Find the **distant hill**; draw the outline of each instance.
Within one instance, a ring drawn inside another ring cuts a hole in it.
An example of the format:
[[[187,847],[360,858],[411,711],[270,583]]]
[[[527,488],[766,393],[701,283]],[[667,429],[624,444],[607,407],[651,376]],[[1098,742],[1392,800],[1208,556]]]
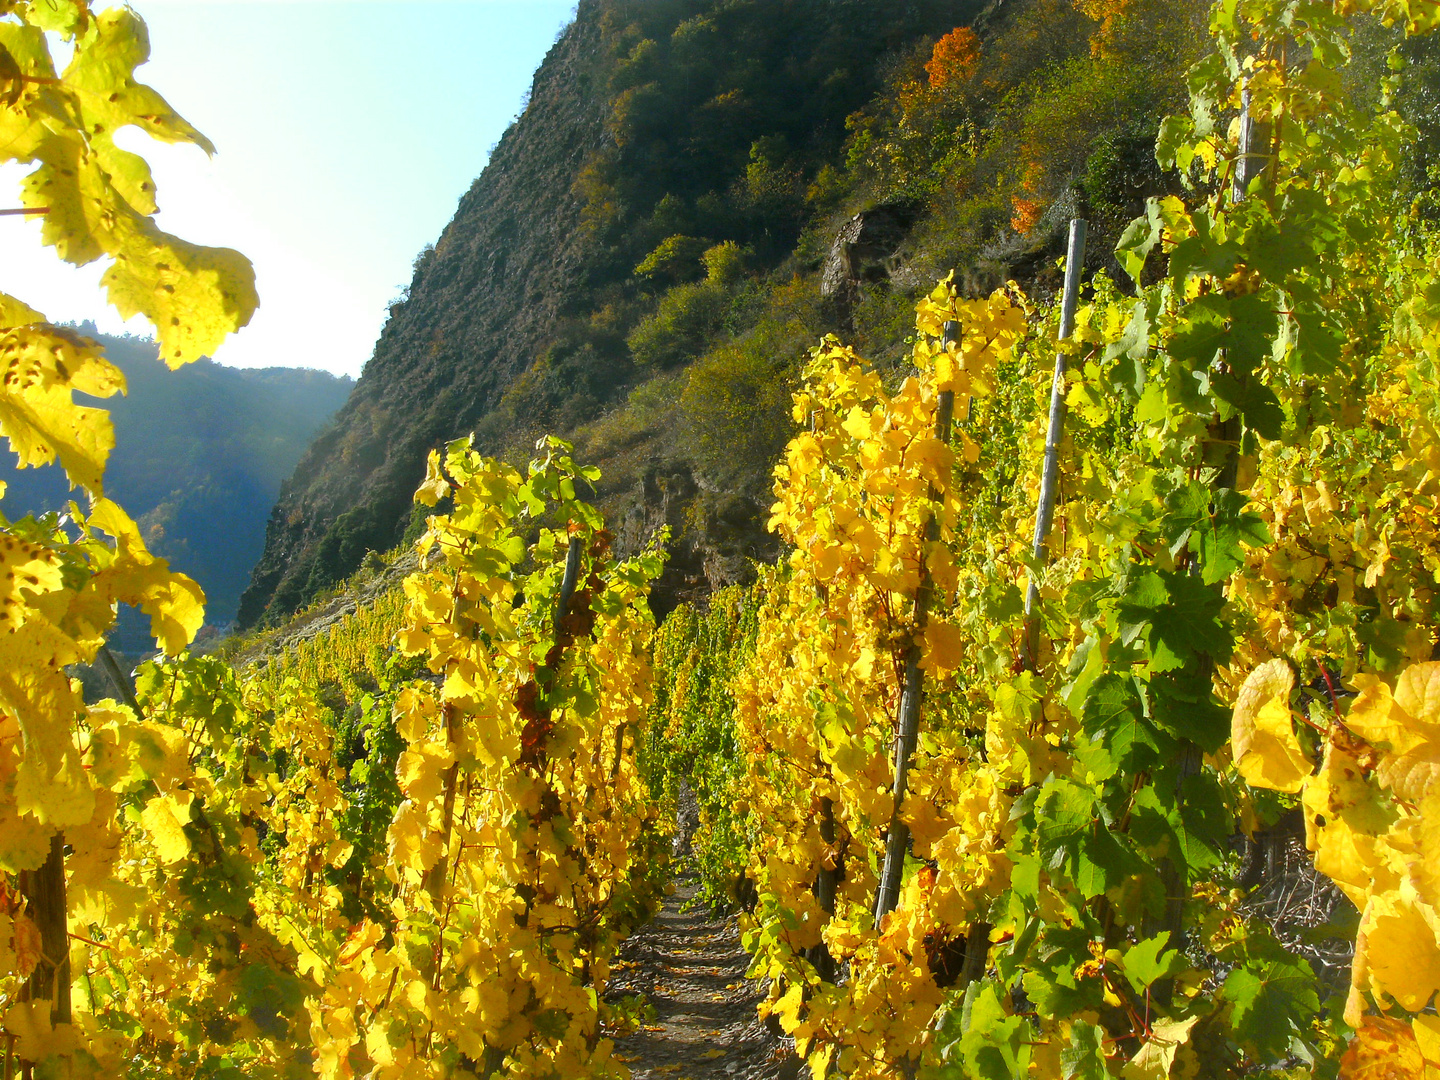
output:
[[[153,551],[169,559],[173,567],[197,579],[207,594],[206,623],[221,628],[234,620],[240,595],[263,548],[266,522],[286,477],[291,473],[306,446],[348,397],[354,381],[316,370],[296,368],[234,369],[204,359],[172,373],[158,358],[155,343],[144,339],[101,335],[87,324],[79,329],[103,344],[107,357],[127,375],[128,395],[96,402],[111,411],[117,441],[106,472],[106,492],[138,520]],[[7,454],[0,475],[7,487],[0,509],[10,519],[62,507],[73,496],[59,467],[19,470]],[[144,649],[143,621],[122,617],[118,646],[130,652]]]

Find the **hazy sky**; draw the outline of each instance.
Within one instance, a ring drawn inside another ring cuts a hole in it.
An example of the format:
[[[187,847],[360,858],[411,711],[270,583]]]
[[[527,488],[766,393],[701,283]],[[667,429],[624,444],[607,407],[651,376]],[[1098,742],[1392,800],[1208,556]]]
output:
[[[439,234],[521,104],[535,69],[575,11],[570,0],[132,0],[151,30],[152,60],[136,72],[217,145],[213,160],[195,147],[159,145],[132,127],[116,141],[148,157],[156,174],[161,227],[192,242],[239,248],[255,263],[261,306],[250,325],[216,351],[216,361],[235,366],[310,366],[358,376],[372,349],[390,304],[410,281],[412,260]],[[94,320],[103,332],[149,333],[139,317],[126,326],[105,303],[97,281],[107,262],[72,270],[39,244],[39,223],[0,216],[0,290],[22,298],[54,321]],[[0,206],[18,206],[19,167],[0,168]]]

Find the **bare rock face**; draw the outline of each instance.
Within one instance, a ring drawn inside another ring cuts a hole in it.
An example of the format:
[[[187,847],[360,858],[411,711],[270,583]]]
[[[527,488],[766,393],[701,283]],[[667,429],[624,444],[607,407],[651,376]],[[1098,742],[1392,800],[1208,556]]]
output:
[[[707,490],[686,463],[658,463],[647,469],[629,493],[605,502],[617,511],[610,519],[617,522],[617,551],[628,555],[639,551],[662,530],[669,530],[668,557],[664,573],[651,589],[651,607],[659,619],[681,603],[697,601],[722,588],[754,579],[754,564],[774,560],[781,549],[779,538],[763,529],[771,500],[753,492]]]
[[[822,296],[838,307],[844,323],[859,296],[862,284],[886,281],[900,271],[904,264],[904,244],[919,215],[919,208],[913,204],[896,203],[881,205],[857,214],[844,224],[838,232],[822,267],[820,289]]]

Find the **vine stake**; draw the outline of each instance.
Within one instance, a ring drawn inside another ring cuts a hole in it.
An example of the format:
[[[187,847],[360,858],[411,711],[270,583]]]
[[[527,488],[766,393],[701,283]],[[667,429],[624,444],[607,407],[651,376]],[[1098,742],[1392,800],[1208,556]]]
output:
[[[894,751],[895,773],[892,814],[887,835],[884,864],[875,899],[874,916],[877,923],[896,906],[910,834],[908,826],[900,817],[906,789],[908,771],[918,734],[920,701],[923,690],[923,675],[919,666],[921,648],[916,639],[907,650],[897,738]],[[915,595],[914,625],[917,638],[925,630],[932,590],[929,575],[922,563],[920,584]],[[950,440],[954,400],[953,391],[940,391],[936,408],[936,437],[948,447]],[[943,340],[947,345],[960,339],[960,326],[956,321],[945,322]],[[932,544],[938,541],[940,533],[940,517],[932,515],[927,525],[927,540]],[[930,493],[932,500],[940,497],[932,486]]]
[[[1038,653],[1036,609],[1039,601],[1038,569],[1047,559],[1046,541],[1052,524],[1058,488],[1059,454],[1066,410],[1065,397],[1066,352],[1060,347],[1056,354],[1042,475],[1032,553],[1037,569],[1032,572],[1026,598],[1022,656],[1023,670],[1034,671]],[[1073,218],[1070,223],[1063,296],[1058,341],[1063,342],[1072,335],[1086,245],[1087,223],[1085,219]]]

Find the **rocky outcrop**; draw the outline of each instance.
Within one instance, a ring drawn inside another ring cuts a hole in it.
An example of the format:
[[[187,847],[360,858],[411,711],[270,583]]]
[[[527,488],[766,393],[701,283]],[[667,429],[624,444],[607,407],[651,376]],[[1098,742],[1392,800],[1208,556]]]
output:
[[[718,589],[753,580],[755,563],[773,560],[780,551],[779,539],[763,529],[770,502],[736,491],[707,490],[686,463],[657,463],[645,470],[630,492],[618,493],[605,500],[617,525],[617,549],[629,553],[640,550],[662,530],[669,530],[668,559],[664,572],[651,591],[651,607],[659,619],[681,603],[700,600]]]
[[[890,278],[903,265],[902,246],[919,214],[919,208],[912,204],[885,204],[854,215],[839,230],[821,269],[821,295],[829,298],[852,288],[862,282],[876,282]]]
[[[840,228],[821,268],[820,288],[821,296],[830,302],[840,324],[848,328],[850,312],[860,297],[864,285],[888,281],[904,267],[904,244],[920,214],[920,207],[910,203],[882,204],[854,215]]]

